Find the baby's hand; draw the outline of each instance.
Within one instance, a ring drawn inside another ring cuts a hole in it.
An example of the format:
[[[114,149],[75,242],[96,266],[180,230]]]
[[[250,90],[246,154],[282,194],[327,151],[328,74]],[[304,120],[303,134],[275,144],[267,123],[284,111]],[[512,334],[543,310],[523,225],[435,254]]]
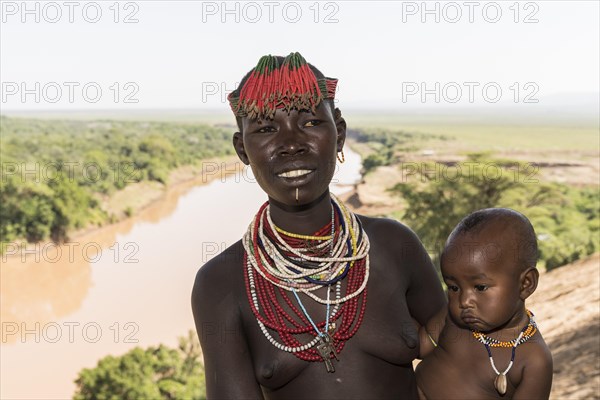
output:
[[[419,358],[422,359],[424,358],[434,350],[437,344],[431,337],[427,332],[425,327],[421,326],[419,329],[419,337],[420,347]]]
[[[419,326],[419,335],[420,349],[419,358],[422,359],[433,351],[437,345],[440,334],[445,324],[445,319],[447,315],[447,308],[445,307],[433,317],[423,326]]]

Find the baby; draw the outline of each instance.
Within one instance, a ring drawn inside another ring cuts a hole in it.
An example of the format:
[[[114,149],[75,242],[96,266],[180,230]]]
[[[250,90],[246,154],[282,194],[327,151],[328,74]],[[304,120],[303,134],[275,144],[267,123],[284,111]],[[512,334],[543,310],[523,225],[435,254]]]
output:
[[[525,300],[536,290],[539,274],[536,268],[538,250],[534,229],[527,218],[514,210],[499,208],[479,210],[463,219],[453,231],[447,241],[441,257],[442,276],[448,288],[448,308],[443,310],[420,329],[421,358],[425,357],[415,370],[421,399],[481,399],[490,398],[523,399],[547,399],[550,393],[553,367],[551,354],[535,323],[533,315],[525,306]]]

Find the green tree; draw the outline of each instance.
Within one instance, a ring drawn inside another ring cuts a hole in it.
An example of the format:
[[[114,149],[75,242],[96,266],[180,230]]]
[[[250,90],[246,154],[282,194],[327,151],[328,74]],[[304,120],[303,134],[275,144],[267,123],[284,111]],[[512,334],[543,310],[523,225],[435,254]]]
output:
[[[407,203],[403,218],[416,232],[430,252],[435,263],[439,268],[439,256],[446,240],[452,230],[460,220],[470,213],[483,208],[496,207],[508,207],[523,213],[530,219],[538,237],[540,259],[547,270],[569,263],[599,250],[600,217],[599,212],[600,195],[597,189],[579,189],[555,183],[523,182],[514,179],[515,175],[505,166],[517,163],[486,159],[480,154],[470,156],[467,162],[457,169],[457,174],[444,174],[440,167],[432,164],[424,167],[420,171],[436,171],[432,174],[421,173],[417,183],[399,183],[390,190],[404,198]]]
[[[389,190],[403,197],[408,204],[403,218],[419,236],[429,250],[435,250],[432,255],[434,262],[438,265],[441,250],[449,234],[459,221],[468,214],[479,209],[497,206],[501,197],[508,189],[517,185],[510,178],[507,174],[497,174],[491,175],[489,171],[490,162],[483,161],[477,156],[471,156],[463,166],[458,165],[453,172],[448,172],[448,168],[430,163],[423,166],[419,175],[419,183],[399,183]],[[426,173],[432,171],[436,173]]]
[[[48,181],[48,187],[53,191],[52,202],[52,209],[54,216],[54,220],[50,228],[51,230],[50,235],[53,241],[58,242],[64,242],[67,238],[67,232],[73,228],[81,228],[90,219],[91,215],[90,210],[97,206],[97,202],[76,182],[65,175],[62,174],[54,179]]]
[[[120,357],[107,356],[100,360],[95,368],[81,370],[75,382],[77,387],[74,399],[78,400],[91,399],[205,399],[205,392],[204,369],[202,363],[202,355],[198,339],[194,331],[190,331],[187,336],[179,338],[179,347],[175,349],[162,345],[144,349],[137,347]]]
[[[70,230],[90,224],[101,224],[112,220],[112,216],[102,210],[98,200],[135,182],[151,180],[167,184],[170,171],[179,166],[199,163],[204,158],[232,154],[230,130],[211,126],[182,123],[171,123],[99,120],[89,121],[40,120],[0,116],[0,157],[2,164],[0,175],[0,238],[1,242],[22,241],[35,242],[51,238],[56,241],[64,241]]]

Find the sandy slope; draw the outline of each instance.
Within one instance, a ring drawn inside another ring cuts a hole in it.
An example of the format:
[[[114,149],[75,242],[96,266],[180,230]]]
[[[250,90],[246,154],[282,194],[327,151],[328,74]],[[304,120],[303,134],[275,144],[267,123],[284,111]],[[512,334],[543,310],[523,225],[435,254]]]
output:
[[[600,252],[584,260],[541,274],[538,289],[527,302],[527,307],[533,311],[541,331],[552,352],[554,361],[554,378],[551,399],[600,399]]]

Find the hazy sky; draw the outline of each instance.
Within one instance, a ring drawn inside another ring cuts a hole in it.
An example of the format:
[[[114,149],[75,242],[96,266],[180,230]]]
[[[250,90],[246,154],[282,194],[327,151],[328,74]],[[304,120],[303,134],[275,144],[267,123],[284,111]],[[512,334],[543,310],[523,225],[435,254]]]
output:
[[[217,109],[225,107],[224,97],[264,53],[285,55],[297,50],[327,75],[340,78],[338,100],[347,106],[396,108],[404,105],[419,106],[520,103],[551,98],[560,100],[564,93],[599,93],[599,1],[549,1],[365,2],[279,2],[273,1],[241,2],[158,1],[37,2],[2,1],[1,50],[2,109],[192,108],[197,109]]]

